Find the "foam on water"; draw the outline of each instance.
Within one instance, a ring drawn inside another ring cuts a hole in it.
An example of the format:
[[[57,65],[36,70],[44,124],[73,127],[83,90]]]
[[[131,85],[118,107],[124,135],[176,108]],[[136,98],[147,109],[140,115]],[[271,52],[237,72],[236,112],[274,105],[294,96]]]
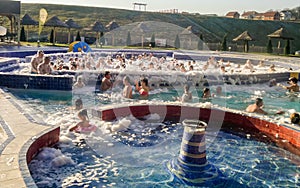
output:
[[[137,99],[125,100],[121,97],[120,88],[100,96],[83,92],[74,92],[72,97],[69,101],[45,100],[29,95],[24,97],[29,97],[28,101],[24,100],[24,109],[31,113],[41,111],[43,120],[49,124],[61,126],[61,136],[59,144],[55,148],[45,148],[29,165],[33,177],[37,183],[38,187],[81,187],[85,186],[96,187],[106,186],[121,187],[136,186],[141,187],[145,186],[152,187],[156,186],[165,187],[179,187],[183,185],[172,178],[165,168],[164,162],[177,157],[179,152],[182,133],[182,128],[180,124],[169,122],[160,122],[161,117],[154,113],[141,120],[131,116],[119,118],[114,122],[103,122],[96,118],[91,118],[90,122],[99,128],[96,132],[88,134],[81,134],[69,132],[69,128],[79,121],[75,111],[69,107],[79,96],[84,102],[84,107],[88,109],[89,117],[91,117],[90,109],[107,103],[113,105],[133,101],[148,104],[163,102],[163,95],[174,96],[182,93],[182,89],[178,87],[173,90],[167,89],[155,89],[147,101],[141,101]],[[248,134],[242,137],[222,132],[212,132],[208,129],[207,136],[207,152],[208,160],[221,170],[231,183],[226,185],[237,186],[241,184],[252,187],[284,186],[291,187],[300,186],[298,179],[300,172],[299,168],[300,158],[269,143],[258,142],[253,140],[254,134]],[[288,122],[287,118],[289,114],[295,111],[300,111],[298,98],[292,100],[283,90],[276,87],[269,87],[265,84],[251,86],[247,85],[235,86],[222,84],[223,96],[214,97],[208,100],[202,100],[196,90],[193,90],[194,102],[186,105],[210,108],[216,105],[233,109],[237,112],[244,109],[248,104],[253,103],[256,97],[263,97],[266,110],[275,111],[282,108],[288,112],[284,116],[270,117],[270,120],[278,122]],[[165,101],[170,104],[180,104],[175,101]],[[212,86],[210,90],[215,91],[216,86]],[[61,98],[58,93],[57,98]]]

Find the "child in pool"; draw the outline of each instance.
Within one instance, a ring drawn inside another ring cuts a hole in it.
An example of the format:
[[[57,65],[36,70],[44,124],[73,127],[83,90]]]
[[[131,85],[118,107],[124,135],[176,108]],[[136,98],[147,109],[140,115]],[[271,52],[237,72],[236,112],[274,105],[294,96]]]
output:
[[[75,126],[68,130],[70,131],[81,132],[88,132],[95,131],[95,129],[96,127],[90,124],[86,109],[83,109],[78,112],[78,116],[81,121],[82,122],[77,123],[76,126]]]

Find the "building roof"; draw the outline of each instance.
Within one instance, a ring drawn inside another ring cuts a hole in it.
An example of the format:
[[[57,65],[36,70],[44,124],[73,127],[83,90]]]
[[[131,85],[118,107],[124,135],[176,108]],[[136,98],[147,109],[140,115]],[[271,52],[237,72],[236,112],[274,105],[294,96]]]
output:
[[[236,11],[232,11],[234,12],[229,12],[225,15],[228,16],[234,16],[236,14],[240,14]]]
[[[279,12],[275,11],[270,11],[272,12],[268,12],[264,13],[264,16],[267,17],[273,17],[277,14],[279,14]]]
[[[245,17],[248,16],[257,14],[257,12],[255,11],[246,11],[248,12],[244,12],[241,16]]]

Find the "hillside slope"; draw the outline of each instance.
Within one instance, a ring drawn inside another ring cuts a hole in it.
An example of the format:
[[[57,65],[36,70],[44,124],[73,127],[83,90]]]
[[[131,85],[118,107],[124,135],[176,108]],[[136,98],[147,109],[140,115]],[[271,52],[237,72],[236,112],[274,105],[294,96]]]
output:
[[[251,42],[251,45],[260,46],[266,46],[268,39],[267,35],[282,27],[284,27],[295,40],[291,41],[292,47],[292,51],[300,50],[300,23],[276,21],[271,21],[234,19],[221,17],[214,17],[201,15],[167,14],[151,12],[136,11],[130,10],[93,7],[62,5],[38,4],[26,4],[22,3],[21,8],[22,16],[26,13],[38,21],[39,8],[45,8],[48,12],[48,18],[57,15],[62,21],[71,18],[82,26],[87,27],[96,21],[100,21],[103,25],[107,25],[110,21],[115,20],[120,26],[136,22],[149,21],[156,21],[172,23],[184,28],[192,26],[197,33],[203,34],[204,40],[206,42],[213,43],[217,43],[221,42],[224,35],[227,34],[227,38],[228,42],[246,30],[251,34],[255,41]],[[277,43],[278,42],[274,40],[273,45]]]

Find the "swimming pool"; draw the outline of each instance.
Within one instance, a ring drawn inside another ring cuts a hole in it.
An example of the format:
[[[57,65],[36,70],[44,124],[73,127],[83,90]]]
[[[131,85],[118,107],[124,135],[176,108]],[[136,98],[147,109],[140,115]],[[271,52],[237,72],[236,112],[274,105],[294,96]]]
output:
[[[32,161],[29,166],[33,177],[39,187],[82,187],[87,186],[138,187],[183,187],[187,186],[171,176],[166,167],[166,163],[178,156],[182,132],[182,126],[172,122],[144,123],[132,118],[132,123],[135,127],[124,135],[110,135],[103,129],[81,141],[85,137],[75,135],[65,130],[78,120],[69,108],[77,97],[81,97],[86,108],[91,108],[102,104],[116,104],[122,101],[117,91],[109,96],[96,96],[91,92],[73,92],[71,95],[67,93],[52,93],[50,98],[48,92],[39,92],[39,97],[35,91],[25,92],[14,89],[13,93],[27,107],[29,103],[28,114],[38,108],[44,114],[38,118],[50,124],[62,125],[61,141],[57,146],[58,150],[47,148]],[[299,186],[298,180],[299,174],[299,157],[277,147],[263,134],[256,137],[267,142],[259,142],[254,139],[249,139],[249,135],[241,134],[234,134],[223,131],[217,131],[208,128],[206,136],[207,144],[207,160],[213,164],[222,172],[223,176],[218,180],[221,187],[295,187]],[[267,110],[272,111],[280,109],[300,111],[299,106],[299,98],[289,96],[282,90],[262,84],[253,86],[237,86],[223,85],[223,96],[217,97],[204,101],[200,98],[201,90],[191,88],[193,92],[193,102],[209,102],[225,107],[242,110],[257,97],[263,97]],[[180,96],[182,92],[181,87],[171,89],[159,89],[152,92],[150,101],[160,101],[173,100],[173,96]],[[151,130],[155,127],[162,126],[164,131],[157,131],[152,135],[146,135],[147,131]],[[98,120],[91,120],[96,124],[102,126],[106,123]],[[287,115],[275,117],[284,119]],[[215,87],[211,87],[212,91],[215,92]],[[49,155],[49,153],[56,153],[56,155]],[[63,160],[66,165],[61,166]],[[131,145],[135,143],[138,147]]]

